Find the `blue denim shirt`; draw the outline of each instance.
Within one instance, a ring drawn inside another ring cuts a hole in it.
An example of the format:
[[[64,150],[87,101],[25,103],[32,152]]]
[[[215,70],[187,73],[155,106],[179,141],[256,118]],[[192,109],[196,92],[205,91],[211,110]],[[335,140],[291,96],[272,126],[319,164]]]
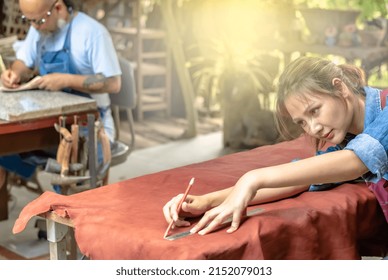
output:
[[[370,171],[362,177],[365,181],[375,183],[383,178],[388,180],[388,159],[387,155],[388,147],[388,105],[382,111],[380,96],[380,91],[381,90],[369,87],[365,87],[366,98],[365,107],[364,131],[348,142],[344,149],[351,150],[357,155]],[[333,188],[343,183],[344,182],[329,184],[321,184],[311,185],[309,191],[319,191]],[[334,151],[341,150],[341,146],[337,145],[328,148],[326,151],[318,151],[317,154],[321,154]]]
[[[381,90],[369,87],[365,87],[366,97],[365,109],[364,130],[361,134],[358,135],[346,145],[345,149],[354,151],[359,158],[360,158],[370,171],[371,172],[362,177],[367,181],[377,183],[381,178],[388,179],[388,159],[387,155],[388,147],[388,105],[382,111],[380,96],[380,91]]]

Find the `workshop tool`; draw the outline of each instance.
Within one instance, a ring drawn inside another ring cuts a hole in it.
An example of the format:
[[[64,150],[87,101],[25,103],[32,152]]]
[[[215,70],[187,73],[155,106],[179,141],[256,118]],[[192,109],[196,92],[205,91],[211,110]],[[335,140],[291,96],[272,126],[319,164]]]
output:
[[[97,173],[97,136],[95,115],[93,114],[88,114],[87,117],[87,127],[88,131],[87,148],[88,153],[87,156],[89,173],[91,177],[90,184],[91,188],[93,188],[97,187],[97,177],[96,179]]]
[[[78,161],[78,157],[79,141],[79,132],[78,117],[75,115],[73,119],[73,123],[71,126],[72,143],[70,159],[69,158],[70,164],[79,162]],[[70,165],[69,167],[69,173],[72,175],[81,175],[80,172],[71,172],[70,169]],[[78,185],[76,184],[73,184],[68,186],[75,187]],[[68,192],[68,188],[66,189],[65,187],[66,191],[67,192]]]
[[[69,188],[77,192],[89,188],[103,185],[107,181],[111,160],[110,141],[100,121],[93,121],[92,125],[88,124],[88,128],[93,127],[92,131],[89,135],[88,141],[81,141],[79,130],[78,119],[75,115],[74,122],[71,126],[71,133],[66,127],[65,118],[59,117],[59,123],[53,124],[60,136],[60,140],[56,159],[48,159],[45,168],[45,172],[51,176],[50,183],[53,185],[58,185],[62,187],[62,193],[66,193]],[[93,164],[96,158],[94,153],[88,153],[89,149],[80,149],[80,145],[89,145],[95,147],[95,142],[89,140],[97,136],[101,144],[103,156],[103,162],[96,165],[93,173],[87,161],[87,157],[94,157]],[[85,175],[85,168],[89,166],[89,174]]]
[[[0,73],[4,72],[4,70],[5,72],[7,68],[6,67],[1,54],[0,55]]]
[[[60,163],[61,167],[61,175],[67,175],[69,170],[69,164],[70,156],[72,145],[72,138],[73,140],[71,133],[66,128],[59,125],[55,123],[54,126],[57,132],[59,132],[62,137],[59,146],[57,153],[57,161]]]
[[[190,235],[195,234],[189,231],[191,230],[187,231],[186,231],[178,233],[173,235],[167,236],[164,238],[167,240],[173,241]],[[251,217],[256,215],[259,213],[263,212],[265,210],[262,208],[255,208],[257,209],[252,209],[248,211],[247,211],[246,215],[243,216],[245,217]],[[217,229],[219,229],[226,226],[228,224],[232,222],[232,217],[230,217],[221,224]]]
[[[46,172],[53,173],[57,173],[57,174],[61,173],[61,164],[56,160],[52,158],[48,158],[46,163],[45,170]],[[84,164],[80,163],[70,163],[69,166],[69,172],[72,173],[72,174],[82,170],[84,168]]]
[[[53,173],[49,171],[45,171],[51,176],[50,183],[53,185],[70,186],[73,184],[77,185],[72,187],[80,188],[78,184],[82,183],[85,185],[86,181],[89,181],[91,178],[91,176],[62,175]],[[101,164],[97,170],[96,182],[100,185],[103,179],[105,178],[108,171],[110,167],[110,163],[109,162],[105,164]]]
[[[71,159],[70,160],[71,163],[77,163],[78,161],[78,154],[79,136],[79,132],[78,117],[76,116],[74,116],[74,122],[71,127],[72,143]]]
[[[66,176],[58,174],[54,174],[50,173],[51,177],[50,183],[53,185],[67,186],[73,184],[77,184],[82,183],[88,180],[90,180],[90,176]]]
[[[111,158],[112,160],[111,151],[110,142],[108,137],[103,128],[101,128],[99,132],[99,137],[102,144],[103,158],[103,162],[105,166],[107,166],[106,170],[104,170],[104,176],[102,179],[102,185],[107,185],[109,180],[109,168],[111,164]],[[98,172],[99,175],[103,174],[99,172]]]
[[[111,161],[111,155],[110,142],[108,137],[103,127],[101,126],[98,131],[98,139],[100,139],[102,147],[103,158],[104,164],[112,162]]]
[[[107,175],[110,168],[110,162],[109,162],[102,164],[98,167],[97,172],[97,181],[100,181],[104,179]]]
[[[184,194],[179,202],[177,209],[177,211],[178,215],[180,211],[181,211],[183,202],[184,202],[191,188],[194,183],[195,178],[193,176],[190,181]],[[169,224],[165,232],[164,237],[165,239],[168,236],[169,232],[171,229],[174,223],[173,219]]]

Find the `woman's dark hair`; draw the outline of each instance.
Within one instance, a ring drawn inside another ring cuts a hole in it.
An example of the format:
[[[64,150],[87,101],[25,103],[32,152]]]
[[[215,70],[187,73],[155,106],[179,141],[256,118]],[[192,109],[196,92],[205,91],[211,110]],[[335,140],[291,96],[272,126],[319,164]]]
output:
[[[277,126],[281,135],[287,139],[291,134],[288,126],[290,118],[289,114],[285,106],[285,100],[292,95],[298,95],[303,98],[307,94],[327,94],[342,100],[342,83],[353,93],[360,96],[366,96],[363,88],[366,84],[365,75],[362,69],[356,66],[348,64],[337,65],[331,61],[317,57],[301,57],[290,63],[285,69],[279,79],[279,84],[276,105]],[[315,145],[317,149],[323,144],[318,141]],[[333,84],[335,78],[339,79],[342,82]]]

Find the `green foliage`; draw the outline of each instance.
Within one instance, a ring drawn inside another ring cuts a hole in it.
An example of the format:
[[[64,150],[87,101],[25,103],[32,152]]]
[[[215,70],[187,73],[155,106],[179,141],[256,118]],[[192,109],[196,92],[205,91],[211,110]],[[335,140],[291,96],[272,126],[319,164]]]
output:
[[[361,16],[362,18],[369,19],[380,16],[382,17],[386,17],[387,15],[387,9],[388,1],[386,0],[359,0],[358,2],[361,10],[362,11]]]
[[[272,84],[278,70],[278,60],[270,66],[268,62],[269,56],[254,48],[248,48],[237,50],[232,47],[228,41],[219,39],[212,39],[210,43],[199,46],[193,47],[198,55],[192,57],[186,65],[191,70],[197,95],[203,98],[205,107],[208,112],[219,110],[223,95],[234,89],[238,91],[239,89],[244,88],[253,93],[267,93],[272,90]]]
[[[310,8],[315,8],[338,9],[352,9],[361,11],[360,19],[364,20],[365,19],[369,19],[379,17],[379,16],[384,17],[388,16],[387,10],[388,0],[294,0],[294,4],[298,6],[302,6]]]

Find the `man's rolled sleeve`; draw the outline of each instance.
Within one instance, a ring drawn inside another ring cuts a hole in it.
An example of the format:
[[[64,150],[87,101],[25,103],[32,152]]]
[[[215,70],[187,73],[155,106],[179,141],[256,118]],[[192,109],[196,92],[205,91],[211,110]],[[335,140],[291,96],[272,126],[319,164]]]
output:
[[[355,153],[372,173],[378,177],[373,179],[373,181],[381,179],[384,174],[388,172],[387,155],[384,146],[380,142],[370,135],[363,133],[358,135],[352,140],[348,144],[345,149],[354,151]]]

